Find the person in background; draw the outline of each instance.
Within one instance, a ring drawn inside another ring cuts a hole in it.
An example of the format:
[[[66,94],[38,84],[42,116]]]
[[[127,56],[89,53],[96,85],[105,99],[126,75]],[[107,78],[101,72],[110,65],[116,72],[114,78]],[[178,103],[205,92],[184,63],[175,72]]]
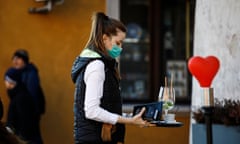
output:
[[[23,83],[22,84],[21,78],[22,70],[20,70],[13,68],[9,68],[6,72],[4,76],[5,84],[10,101],[8,111],[6,126],[8,130],[16,135],[21,139],[25,141],[29,144],[37,144],[36,137],[38,134],[38,130],[36,126],[37,124],[37,115],[35,111],[35,108],[33,98],[29,93],[27,89]]]
[[[0,121],[2,119],[3,115],[3,104],[0,96]]]
[[[34,101],[35,108],[35,112],[37,115],[37,123],[35,127],[38,129],[38,135],[36,138],[38,142],[38,144],[43,144],[43,141],[41,136],[40,127],[40,123],[41,115],[45,113],[45,97],[42,88],[40,84],[40,80],[37,67],[32,63],[29,62],[29,56],[27,51],[23,49],[19,49],[15,51],[12,58],[13,66],[13,67],[17,69],[22,70],[22,76],[21,78],[22,82],[26,87],[29,93],[32,97]]]
[[[1,97],[0,100],[0,144],[26,144],[26,143],[22,141],[17,137],[13,134],[9,132],[6,128],[4,123],[3,123],[1,119],[2,119],[3,115],[3,104],[1,100]]]
[[[71,75],[72,79],[75,84],[74,105],[74,132],[75,144],[100,144],[104,143],[111,144],[117,144],[124,143],[125,129],[125,124],[132,124],[142,126],[148,126],[151,124],[141,118],[146,108],[142,109],[140,113],[130,118],[122,117],[122,102],[119,85],[120,77],[118,66],[116,59],[121,53],[123,41],[126,35],[126,27],[119,21],[109,17],[101,12],[96,12],[92,18],[92,28],[88,42],[83,50],[73,63]]]
[[[0,144],[27,144],[27,143],[19,139],[18,137],[11,133],[6,129],[4,124],[0,121]]]

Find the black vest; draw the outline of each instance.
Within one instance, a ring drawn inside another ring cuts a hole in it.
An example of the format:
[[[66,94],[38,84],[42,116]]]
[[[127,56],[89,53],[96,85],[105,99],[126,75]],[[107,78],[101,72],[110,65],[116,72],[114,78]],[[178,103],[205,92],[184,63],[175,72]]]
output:
[[[84,107],[85,92],[86,86],[84,80],[84,75],[86,67],[91,61],[96,60],[96,57],[95,59],[85,58],[85,65],[79,72],[79,74],[76,81],[75,96],[74,101],[74,132],[75,142],[78,143],[102,143],[101,138],[101,133],[102,123],[87,119],[85,116]],[[119,82],[115,75],[115,70],[116,62],[114,59],[110,59],[112,60],[101,58],[100,61],[101,59],[104,63],[105,67],[105,79],[103,89],[103,96],[101,100],[101,107],[113,113],[116,113],[120,115],[122,114],[122,101],[120,96],[119,83]],[[117,140],[119,136],[124,138],[124,134],[125,128],[123,125],[116,124],[119,125],[119,131],[123,131],[114,137],[113,135],[113,140],[116,139]]]

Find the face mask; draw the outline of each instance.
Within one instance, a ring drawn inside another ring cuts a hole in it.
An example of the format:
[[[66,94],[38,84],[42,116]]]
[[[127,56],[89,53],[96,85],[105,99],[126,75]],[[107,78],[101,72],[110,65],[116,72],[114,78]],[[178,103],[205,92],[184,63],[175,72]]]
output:
[[[115,58],[119,56],[120,56],[120,54],[122,50],[122,48],[116,45],[113,45],[112,49],[111,50],[107,50],[109,55],[113,58]]]

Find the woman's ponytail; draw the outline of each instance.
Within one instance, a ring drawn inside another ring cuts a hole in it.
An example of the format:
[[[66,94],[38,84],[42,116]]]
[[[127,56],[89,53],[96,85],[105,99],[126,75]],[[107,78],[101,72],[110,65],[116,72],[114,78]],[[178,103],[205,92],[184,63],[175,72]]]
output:
[[[93,15],[93,24],[92,28],[93,26],[92,32],[94,47],[103,52],[105,52],[105,49],[104,44],[102,38],[103,34],[107,34],[105,33],[106,29],[107,25],[108,27],[109,21],[110,19],[102,12],[98,12]]]
[[[116,35],[117,35],[118,30],[125,32],[126,32],[126,29],[124,25],[119,21],[114,19],[107,16],[102,12],[97,12],[93,14],[92,19],[92,27],[90,35],[90,37],[86,46],[86,47],[91,49],[95,51],[103,53],[107,55],[107,53],[103,40],[103,36],[104,34],[110,37]]]

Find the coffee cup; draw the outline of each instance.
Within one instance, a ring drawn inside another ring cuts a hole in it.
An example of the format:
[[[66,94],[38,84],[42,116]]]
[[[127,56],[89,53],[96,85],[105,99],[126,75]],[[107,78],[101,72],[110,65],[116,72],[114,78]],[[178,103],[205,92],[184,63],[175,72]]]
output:
[[[175,114],[168,114],[163,116],[163,120],[166,122],[171,122],[169,123],[173,122],[176,122],[175,118]]]

